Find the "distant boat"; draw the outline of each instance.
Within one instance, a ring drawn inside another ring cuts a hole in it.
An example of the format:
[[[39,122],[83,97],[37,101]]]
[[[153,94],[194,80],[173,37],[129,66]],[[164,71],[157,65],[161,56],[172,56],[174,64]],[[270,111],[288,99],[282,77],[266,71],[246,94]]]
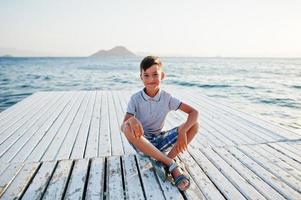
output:
[[[97,52],[91,55],[90,57],[136,57],[136,55],[130,51],[125,47],[121,46],[117,46],[109,50],[100,50]]]

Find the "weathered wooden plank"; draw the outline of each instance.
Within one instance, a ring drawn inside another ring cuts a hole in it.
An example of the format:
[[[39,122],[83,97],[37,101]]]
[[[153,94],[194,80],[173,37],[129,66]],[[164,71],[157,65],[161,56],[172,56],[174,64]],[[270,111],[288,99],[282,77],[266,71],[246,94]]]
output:
[[[61,128],[66,121],[65,121],[68,116],[69,115],[70,115],[71,110],[75,103],[75,102],[79,100],[79,93],[70,93],[67,95],[74,95],[71,100],[72,101],[67,104],[67,106],[63,111],[58,118],[54,123],[49,129],[45,135],[41,139],[38,144],[37,144],[32,148],[34,148],[31,153],[27,157],[22,159],[24,162],[25,158],[27,162],[35,162],[40,161],[40,160],[47,150],[56,134],[62,130]]]
[[[49,160],[54,160],[62,144],[63,143],[66,136],[67,135],[72,123],[77,115],[79,109],[82,103],[84,98],[87,93],[85,92],[81,92],[80,95],[79,99],[76,102],[72,108],[66,119],[62,125],[57,131],[53,131],[52,134],[54,134],[54,137],[49,144],[46,150],[42,155],[42,157],[40,160],[44,161]]]
[[[79,200],[84,198],[84,191],[85,183],[87,175],[89,160],[87,159],[81,159],[75,161],[71,176],[70,177],[70,178],[64,198],[65,199],[71,199],[69,200],[79,199]]]
[[[218,130],[216,128],[214,125],[209,127],[208,120],[204,119],[203,115],[201,113],[200,117],[201,116],[199,120],[201,132],[203,128],[203,133],[211,139],[211,141],[215,141],[214,142],[210,144],[220,145],[218,146],[230,145],[234,145],[237,143],[232,138],[228,136],[223,134]],[[167,119],[170,119],[170,121],[174,121],[178,123],[177,125],[179,125],[181,123],[185,122],[186,118],[183,113],[181,113],[177,111],[178,112],[171,112],[170,115],[171,117]]]
[[[250,126],[243,125],[242,121],[241,120],[236,122],[233,119],[233,125],[234,123],[238,131],[245,133],[246,137],[258,137],[265,136],[265,132],[260,129],[256,129],[252,128],[255,126],[248,125]],[[288,145],[287,148],[288,149],[293,152],[299,152],[295,154],[300,154],[301,152],[301,151],[299,151],[290,145]],[[233,115],[229,115],[227,119],[220,125],[222,126],[228,121],[230,122]],[[270,137],[271,138],[265,138],[267,137],[263,138],[267,141],[275,141],[275,139]],[[277,143],[277,145],[278,145],[282,146],[286,144],[284,143]],[[278,140],[281,140],[282,138],[283,137],[279,137]],[[256,142],[261,142],[259,141],[258,141]]]
[[[235,188],[232,184],[208,159],[199,149],[196,142],[192,141],[191,145],[188,147],[188,151],[200,166],[206,174],[211,180],[218,188],[223,194],[226,198],[237,199],[246,199],[240,192],[237,188]]]
[[[282,142],[277,143],[279,144],[282,145],[280,144],[285,144],[290,147],[290,149],[291,151],[297,153],[295,154],[301,155],[301,139],[299,140],[294,140]]]
[[[59,161],[53,175],[45,192],[43,196],[43,199],[47,199],[51,200],[56,199],[62,199],[64,194],[64,191],[67,186],[66,185],[68,181],[69,176],[72,166],[73,161],[71,160],[61,160],[63,161]]]
[[[294,160],[288,156],[287,156],[284,154],[269,146],[265,144],[261,144],[263,145],[257,145],[260,147],[265,151],[267,151],[269,154],[274,156],[291,166],[300,171],[301,169],[301,163]]]
[[[254,133],[255,132],[250,132],[250,135],[253,135]],[[238,129],[241,131],[243,130]],[[277,143],[280,144],[282,143]],[[290,146],[289,145],[289,147],[290,147]]]
[[[295,159],[299,162],[301,163],[301,152],[300,152],[301,150],[295,148],[290,144],[289,144],[286,142],[277,142],[279,143],[275,143],[267,144],[270,146],[281,151],[289,156],[290,156]]]
[[[215,129],[225,137],[233,142],[233,143],[238,144],[262,142],[266,141],[259,138],[261,137],[256,137],[250,136],[246,137],[244,133],[245,132],[240,131],[237,129],[237,125],[235,126],[231,125],[234,123],[229,116],[226,116],[226,117],[219,112],[215,111],[215,107],[211,108],[210,104],[206,105],[201,105],[205,103],[202,101],[197,100],[193,98],[186,98],[182,94],[182,100],[185,101],[199,109],[203,115],[201,115],[202,119],[203,122],[204,120],[204,124],[209,126],[213,129]],[[177,94],[177,92],[174,93]]]
[[[106,94],[102,90],[101,114],[100,130],[99,143],[99,151],[98,155],[101,156],[110,156],[112,151],[111,148],[111,139],[110,134],[109,119],[108,106],[108,102]]]
[[[201,200],[205,200],[206,198],[202,193],[200,189],[198,187],[194,180],[193,180],[190,175],[190,185],[189,189],[188,189],[184,192],[185,198],[185,199],[192,200],[196,199]]]
[[[283,137],[275,135],[275,134],[266,131],[260,127],[256,128],[256,127],[251,125],[249,121],[244,119],[239,119],[241,118],[237,115],[241,112],[237,112],[233,113],[231,109],[224,105],[219,102],[215,102],[214,99],[209,98],[203,95],[200,96],[198,93],[198,96],[193,95],[193,98],[197,100],[197,99],[201,98],[202,100],[203,101],[198,101],[198,103],[204,105],[204,107],[210,107],[210,110],[214,111],[215,109],[218,114],[218,115],[223,116],[234,124],[235,124],[235,127],[248,127],[249,130],[255,130],[253,135],[259,138],[265,138],[266,141],[273,141],[279,139],[283,139]]]
[[[251,139],[255,141],[252,143],[257,142],[259,142],[274,141],[278,139],[282,139],[284,137],[275,137],[275,135],[270,135],[263,131],[254,129],[253,128],[249,123],[242,123],[233,117],[233,113],[225,111],[224,107],[215,105],[218,103],[213,104],[212,101],[207,101],[207,99],[206,98],[202,98],[201,102],[198,97],[197,99],[194,95],[191,99],[200,107],[202,111],[206,111],[206,115],[211,113],[215,116],[219,118],[220,121],[224,122],[220,124],[226,127],[231,127],[238,130],[240,132],[241,132],[249,138],[253,138]],[[252,134],[249,133],[252,132]]]
[[[258,118],[243,112],[244,111],[238,111],[235,109],[228,106],[225,106],[224,104],[213,99],[205,96],[198,92],[192,95],[194,95],[202,96],[208,103],[209,102],[210,102],[218,107],[222,107],[223,109],[227,110],[233,114],[233,118],[237,116],[239,121],[241,122],[245,120],[246,121],[253,127],[261,128],[264,131],[272,133],[272,135],[279,137],[279,136],[283,138],[290,139],[299,139],[300,137],[299,135],[290,131],[286,130],[286,129],[279,126],[277,126],[264,120]]]
[[[281,146],[280,143],[271,143],[267,144],[267,145],[277,150],[278,151],[279,151],[293,159],[298,162],[301,163],[301,156],[289,150],[289,145],[285,144],[286,143],[281,143]]]
[[[21,170],[20,171],[16,176],[13,181],[4,192],[3,194],[2,192],[0,199],[17,199],[21,197],[25,190],[40,164],[41,163],[25,163]]]
[[[207,146],[210,144],[211,145],[215,146],[234,145],[232,141],[225,137],[216,130],[212,128],[205,123],[207,122],[203,120],[203,116],[204,114],[200,111],[198,112],[201,112],[198,123],[199,123],[199,128],[198,132],[197,137],[201,138],[201,143]],[[173,124],[169,127],[171,128],[181,125],[183,123],[187,120],[187,115],[183,113],[184,112],[178,110],[178,111],[170,113],[165,121]]]
[[[279,152],[273,153],[273,154],[268,151],[263,147],[267,147],[267,145],[263,144],[265,145],[255,145],[251,147],[253,151],[256,151],[260,156],[262,158],[266,161],[280,168],[285,171],[292,176],[301,181],[301,164],[297,162],[296,162],[288,157],[282,156],[282,159],[281,159],[276,155],[279,155]],[[295,164],[296,168],[295,168],[290,164]]]
[[[230,165],[242,176],[251,184],[263,195],[264,195],[266,199],[275,200],[282,200],[286,199],[282,196],[268,184],[258,176],[249,169],[229,152],[224,148],[214,148],[212,149],[216,152]]]
[[[120,130],[121,125],[123,122],[124,117],[126,112],[124,108],[121,106],[123,105],[119,97],[120,92],[117,91],[112,94],[113,96],[114,104],[116,109],[116,113],[118,122],[118,126],[119,130]],[[120,131],[121,137],[123,145],[124,153],[124,154],[128,154],[127,155],[135,153],[135,151],[128,141],[124,134]]]
[[[224,197],[208,177],[202,169],[190,155],[188,152],[185,152],[179,156],[180,160],[185,163],[185,165],[191,176],[191,177],[194,181],[205,197],[206,199],[217,200],[221,200],[225,199]]]
[[[100,123],[101,105],[101,93],[98,91],[97,90],[95,102],[95,106],[93,112],[91,122],[89,133],[89,138],[88,136],[87,142],[86,149],[84,157],[89,158],[98,156],[99,140]]]
[[[11,163],[5,170],[1,175],[0,178],[0,197],[9,185],[12,180],[13,182],[14,177],[18,174],[19,170],[22,168],[23,164],[21,163]]]
[[[230,108],[228,113],[227,111],[225,115],[227,116],[227,117],[225,121],[227,122],[228,121],[232,123],[237,127],[239,131],[244,132],[245,132],[247,138],[248,137],[256,137],[265,139],[267,143],[267,141],[273,141],[282,140],[286,137],[277,135],[276,132],[266,129],[256,127],[259,125],[255,123],[257,122],[247,121],[240,119],[239,118],[235,119],[235,116],[231,110]],[[222,116],[224,107],[220,107],[219,109],[218,107],[217,114],[218,114]],[[212,102],[212,101],[207,104],[212,104],[212,110],[217,109],[217,107],[215,106],[216,102]],[[283,132],[287,132],[287,130],[279,130],[282,128],[276,126],[277,130],[281,131],[281,133]],[[292,149],[294,151],[298,151],[291,146],[293,145],[289,145],[288,148]],[[205,102],[203,101],[199,101],[200,104]],[[284,143],[279,143],[276,145],[281,145]],[[289,135],[293,133],[289,131]],[[299,151],[300,155],[301,151]]]
[[[51,127],[62,113],[67,106],[73,95],[69,95],[65,94],[58,102],[53,108],[46,113],[45,114],[46,122],[45,120],[41,127],[37,127],[37,131],[33,131],[33,134],[28,137],[29,138],[24,138],[24,141],[22,141],[22,145],[18,144],[19,148],[15,156],[9,159],[9,162],[23,162],[28,157],[35,147],[39,142],[48,132]]]
[[[163,192],[165,199],[174,199],[183,200],[184,198],[180,192],[177,188],[176,186],[172,185],[172,183],[168,181],[163,182],[156,173],[157,172],[155,172],[157,179]]]
[[[248,146],[239,146],[238,148],[251,158],[268,171],[273,174],[288,185],[300,193],[301,193],[301,181],[300,181],[293,176],[288,173],[287,171],[282,169],[264,157],[258,153],[252,148]],[[291,168],[288,169],[291,170]]]
[[[106,92],[106,95],[108,99],[108,106],[109,112],[108,110],[109,115],[110,133],[111,137],[111,141],[112,147],[111,145],[112,151],[112,155],[123,155],[124,153],[123,147],[121,139],[121,132],[118,123],[116,114],[115,107],[113,103],[113,99],[112,94],[111,92]]]
[[[138,154],[136,156],[141,176],[142,183],[145,193],[146,199],[152,199],[156,200],[165,199],[163,191],[161,189],[156,177],[152,168],[152,166],[148,158],[142,156]]]
[[[72,123],[64,140],[57,154],[56,159],[60,160],[63,159],[68,159],[70,156],[76,139],[83,120],[89,100],[91,96],[91,93],[88,92],[88,94],[84,99],[73,122]]]
[[[265,197],[261,194],[251,185],[245,180],[243,176],[242,176],[238,173],[219,156],[209,147],[210,148],[199,148],[207,157],[214,165],[239,191],[248,199],[265,199]]]
[[[251,137],[245,137],[245,136],[242,131],[239,131],[236,127],[235,129],[232,125],[228,124],[227,120],[221,116],[216,114],[211,110],[206,111],[203,108],[202,113],[204,115],[202,119],[206,125],[207,125],[211,127],[211,129],[215,130],[232,142],[235,144],[244,144],[244,143],[248,144],[253,143],[262,142],[265,140],[261,140],[255,139]]]
[[[103,199],[104,181],[105,163],[105,159],[103,158],[94,158],[96,159],[92,159],[91,164],[88,181],[85,200],[86,199],[89,200],[96,200]]]
[[[226,135],[230,138],[233,138],[237,144],[251,144],[264,142],[268,141],[264,139],[255,135],[255,134],[236,124],[234,120],[233,121],[229,120],[231,119],[230,117],[226,118],[221,115],[220,115],[215,114],[219,117],[213,121],[207,121],[207,123],[214,127],[220,132],[224,135]],[[212,110],[211,110],[203,114],[206,116],[213,112]]]
[[[0,177],[2,174],[7,168],[10,164],[8,163],[0,163]]]
[[[52,102],[45,106],[45,110],[38,113],[35,117],[30,120],[33,122],[28,123],[26,127],[22,127],[23,130],[14,134],[3,143],[1,144],[0,148],[1,156],[0,160],[4,162],[9,162],[12,157],[16,155],[16,154],[20,149],[26,142],[30,136],[36,132],[42,124],[46,121],[48,116],[49,116],[49,113],[47,113],[47,110],[51,109],[51,107],[56,105],[59,101],[59,100],[63,96],[59,96],[59,98],[55,98]]]
[[[201,140],[198,141],[206,146],[207,146],[210,144],[216,146],[224,146],[225,144],[232,145],[233,145],[233,142],[225,138],[222,141],[223,137],[222,135],[217,135],[216,133],[220,134],[216,131],[213,132],[209,131],[204,127],[206,123],[201,119],[200,118],[199,123],[200,125],[198,133],[196,136],[197,137]],[[175,111],[177,112],[171,112],[166,119],[166,125],[167,129],[171,129],[172,128],[180,125],[186,121],[187,117],[183,116],[185,115],[179,111]],[[228,142],[225,142],[223,141],[228,140]]]
[[[34,100],[38,99],[39,96],[42,96],[41,92],[37,92],[33,94],[28,96],[27,97],[4,110],[0,113],[0,126],[1,126],[6,123],[6,120],[4,119],[10,119],[14,117],[12,116],[15,116],[20,113],[23,108],[25,110],[28,105],[28,107],[31,105],[35,102]]]
[[[57,161],[49,161],[42,163],[42,164],[37,173],[22,197],[22,200],[26,200],[41,199],[47,186],[49,181],[56,166]]]
[[[108,179],[107,186],[107,198],[110,199],[124,199],[123,183],[122,180],[123,173],[121,169],[120,157],[118,156],[112,156],[107,158],[107,181]]]
[[[18,121],[31,112],[31,110],[35,108],[38,103],[40,103],[40,102],[42,98],[43,97],[41,93],[37,93],[33,95],[32,95],[17,103],[17,106],[16,104],[12,106],[0,113],[0,135],[5,132],[8,128],[15,125]],[[8,112],[4,112],[8,110],[11,110]]]
[[[296,191],[289,186],[271,173],[261,166],[247,156],[236,148],[237,147],[227,147],[228,150],[242,163],[246,166],[258,176],[266,182],[273,188],[287,199],[299,199],[301,198],[301,194]]]
[[[47,103],[47,96],[41,98],[42,103],[38,104],[32,109],[29,111],[31,112],[19,120],[12,126],[5,130],[5,132],[1,134],[0,141],[1,147],[4,142],[5,142],[14,135],[22,134],[22,130],[23,132],[26,130],[33,124],[34,124],[36,119],[38,119],[40,113],[45,111]],[[59,96],[55,94],[53,97],[53,99],[57,99],[58,97]],[[1,153],[1,149],[0,151]]]
[[[123,167],[124,171],[125,187],[126,199],[144,199],[144,197],[142,185],[140,181],[139,173],[139,169],[137,168],[136,159],[134,155],[126,155],[124,156],[123,157]]]
[[[91,96],[87,106],[83,120],[79,130],[78,133],[76,140],[74,143],[74,146],[72,150],[70,158],[73,159],[79,159],[84,157],[84,154],[89,133],[92,117],[92,115],[94,107],[96,95],[96,92],[91,92]]]

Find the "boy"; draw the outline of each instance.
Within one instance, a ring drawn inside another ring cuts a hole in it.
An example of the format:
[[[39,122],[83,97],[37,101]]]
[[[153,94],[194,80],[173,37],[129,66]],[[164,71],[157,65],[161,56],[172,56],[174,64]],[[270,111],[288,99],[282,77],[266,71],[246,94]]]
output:
[[[198,130],[198,125],[197,121],[198,117],[198,111],[187,104],[173,97],[168,93],[160,89],[160,83],[163,79],[165,75],[162,69],[162,63],[158,57],[150,56],[146,56],[142,61],[140,65],[140,77],[144,84],[145,88],[131,96],[121,129],[130,143],[137,149],[147,155],[153,158],[157,161],[154,167],[158,169],[163,166],[167,167],[173,178],[176,186],[182,191],[186,190],[189,187],[190,183],[189,177],[185,175],[183,170],[174,161],[175,157],[180,153],[187,149],[187,145],[192,141]],[[179,126],[165,132],[161,132],[164,124],[165,118],[169,111],[179,109],[188,114],[186,122]],[[172,147],[172,148],[167,155],[162,152],[166,150]]]

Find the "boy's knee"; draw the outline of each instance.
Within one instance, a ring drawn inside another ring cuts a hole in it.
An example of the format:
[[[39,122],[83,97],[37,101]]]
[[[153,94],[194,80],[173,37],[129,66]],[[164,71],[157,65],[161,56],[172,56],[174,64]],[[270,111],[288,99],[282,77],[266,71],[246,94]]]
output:
[[[129,126],[128,126],[124,129],[124,133],[127,139],[130,143],[134,143],[137,139],[134,135],[134,134]]]
[[[127,125],[124,129],[124,133],[127,139],[130,140],[133,136],[133,134],[131,128],[128,126]]]

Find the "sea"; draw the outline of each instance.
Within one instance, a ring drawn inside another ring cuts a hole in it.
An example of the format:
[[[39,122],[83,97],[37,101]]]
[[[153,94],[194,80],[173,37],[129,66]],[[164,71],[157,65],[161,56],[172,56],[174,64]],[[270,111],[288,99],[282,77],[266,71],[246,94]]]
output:
[[[202,93],[220,102],[258,117],[262,119],[276,124],[301,135],[301,58],[232,58],[214,57],[210,58],[200,57],[164,57],[161,58],[166,76],[162,84],[169,86],[175,86],[183,88],[189,88]],[[6,58],[2,57],[0,60],[0,112],[4,110],[32,94],[38,91],[59,91],[82,90],[113,90],[136,89],[144,87],[139,77],[139,65],[142,57],[128,58],[100,58],[78,57],[61,57],[57,58],[51,57],[26,57],[20,58],[14,57]]]

